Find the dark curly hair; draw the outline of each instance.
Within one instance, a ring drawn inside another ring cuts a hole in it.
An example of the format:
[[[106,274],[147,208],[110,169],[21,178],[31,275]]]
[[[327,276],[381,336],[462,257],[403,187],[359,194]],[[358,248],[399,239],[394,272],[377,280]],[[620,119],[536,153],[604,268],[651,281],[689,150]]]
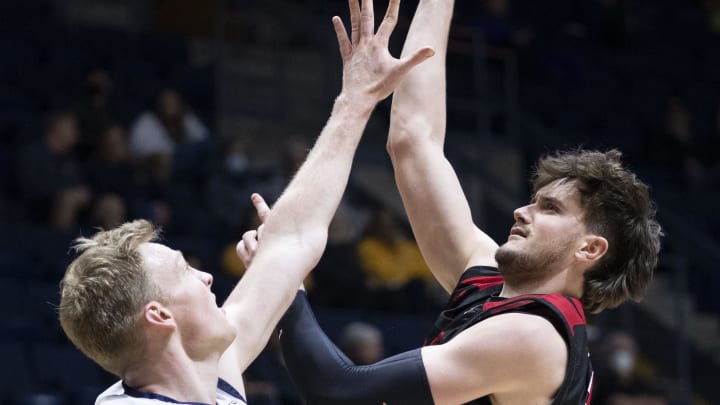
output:
[[[559,179],[574,180],[581,196],[581,203],[585,213],[585,223],[590,231],[607,239],[608,251],[595,266],[586,272],[582,300],[586,309],[593,313],[617,306],[628,300],[640,301],[652,280],[660,247],[661,228],[655,217],[655,207],[649,196],[648,186],[638,179],[636,175],[621,164],[621,153],[617,150],[602,152],[579,149],[574,151],[560,152],[540,158],[532,177],[533,193]]]

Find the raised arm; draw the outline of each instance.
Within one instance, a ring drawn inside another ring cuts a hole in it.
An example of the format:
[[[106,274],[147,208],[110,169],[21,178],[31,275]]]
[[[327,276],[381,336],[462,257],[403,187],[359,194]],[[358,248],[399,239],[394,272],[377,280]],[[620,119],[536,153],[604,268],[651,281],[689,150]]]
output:
[[[263,240],[251,265],[224,305],[229,319],[236,325],[238,332],[236,340],[221,362],[221,377],[230,367],[232,372],[244,370],[263,348],[277,322],[290,304],[297,288],[310,270],[318,261],[325,247],[328,227],[346,186],[355,150],[373,107],[393,91],[405,73],[415,65],[432,55],[432,49],[425,47],[405,58],[395,59],[388,53],[387,44],[397,18],[399,0],[391,0],[384,20],[375,35],[372,1],[364,2],[361,10],[357,0],[350,0],[352,33],[349,39],[340,19],[334,16],[333,21],[343,62],[343,80],[342,91],[335,101],[330,118],[304,163],[275,205],[266,215]]]
[[[403,55],[421,44],[430,44],[436,51],[436,56],[407,75],[394,93],[388,144],[388,150],[392,159],[397,184],[415,236],[425,260],[439,282],[448,292],[452,291],[464,270],[473,265],[495,265],[494,256],[497,244],[474,225],[469,206],[456,174],[444,155],[443,148],[446,126],[445,60],[449,29],[453,11],[453,0],[420,0],[403,49]]]

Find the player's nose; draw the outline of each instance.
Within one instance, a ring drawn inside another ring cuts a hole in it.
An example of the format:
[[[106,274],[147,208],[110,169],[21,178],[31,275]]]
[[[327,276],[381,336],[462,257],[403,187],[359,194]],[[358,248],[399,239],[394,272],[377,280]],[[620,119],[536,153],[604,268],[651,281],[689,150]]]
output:
[[[529,213],[528,211],[529,205],[527,205],[518,208],[514,210],[513,215],[514,218],[516,223],[521,224],[528,224],[529,222]]]
[[[197,272],[200,279],[206,286],[210,287],[213,283],[214,279],[212,275],[209,273],[201,271],[198,270]]]

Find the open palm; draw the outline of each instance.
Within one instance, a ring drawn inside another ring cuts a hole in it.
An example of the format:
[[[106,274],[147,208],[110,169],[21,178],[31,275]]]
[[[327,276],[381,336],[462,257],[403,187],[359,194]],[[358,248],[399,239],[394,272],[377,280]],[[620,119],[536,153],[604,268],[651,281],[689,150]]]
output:
[[[343,91],[351,95],[356,92],[361,92],[373,95],[376,103],[389,96],[401,81],[404,76],[410,69],[433,55],[434,51],[429,47],[422,47],[409,56],[401,59],[393,57],[388,50],[389,39],[396,25],[398,15],[400,0],[390,0],[385,16],[376,34],[374,30],[374,13],[372,0],[363,0],[361,9],[358,0],[349,0],[351,29],[351,37],[349,37],[341,19],[337,16],[333,17],[333,23],[338,41],[343,64]]]

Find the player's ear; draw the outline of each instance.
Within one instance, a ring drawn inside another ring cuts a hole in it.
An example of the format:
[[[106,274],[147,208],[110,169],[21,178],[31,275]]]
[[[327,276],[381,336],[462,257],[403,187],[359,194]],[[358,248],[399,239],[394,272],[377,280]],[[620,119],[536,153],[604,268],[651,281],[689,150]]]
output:
[[[609,245],[607,239],[601,236],[591,234],[585,237],[581,246],[576,252],[575,255],[578,260],[594,263],[598,261],[607,253]]]
[[[164,328],[174,328],[176,325],[175,320],[170,310],[158,302],[156,301],[151,301],[145,305],[143,313],[145,322],[151,325]]]

